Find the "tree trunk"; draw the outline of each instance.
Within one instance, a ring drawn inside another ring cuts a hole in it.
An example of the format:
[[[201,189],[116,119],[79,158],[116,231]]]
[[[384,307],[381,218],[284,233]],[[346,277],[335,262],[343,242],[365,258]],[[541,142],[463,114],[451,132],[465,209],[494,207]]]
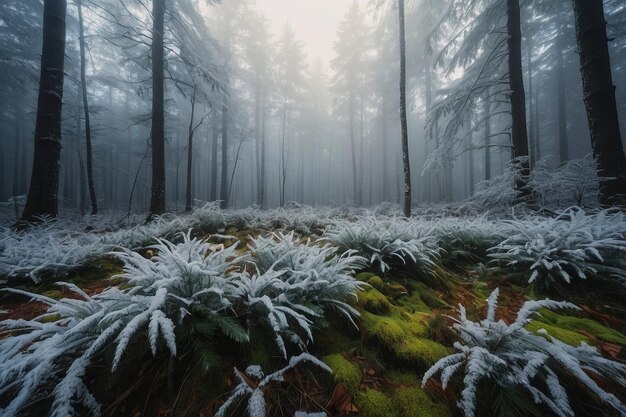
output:
[[[265,205],[265,172],[266,150],[265,138],[266,134],[266,105],[265,94],[264,99],[262,107],[262,126],[261,145],[260,176],[259,187],[260,185],[259,196],[259,205],[262,209]]]
[[[185,211],[191,211],[192,207],[192,181],[193,159],[193,146],[194,124],[194,120],[196,97],[196,86],[194,86],[191,102],[191,114],[188,132],[187,167],[187,179],[186,190]]]
[[[82,0],[78,0],[77,3],[78,8],[79,26],[80,60],[81,63],[80,68],[81,75],[82,97],[85,121],[86,158],[89,193],[92,207],[92,215],[97,214],[98,208],[93,175],[93,163],[91,135],[90,117],[86,81],[86,68],[85,45],[84,27],[82,9]]]
[[[217,113],[217,109],[213,107],[212,126],[212,135],[211,158],[211,164],[210,187],[210,201],[218,201],[217,192],[218,160],[218,151],[219,129]]]
[[[557,79],[558,123],[559,158],[560,160],[560,165],[566,163],[569,159],[567,124],[567,114],[565,88],[565,81],[563,55],[564,51],[564,44],[563,34],[558,34],[556,42],[557,68]]]
[[[584,96],[593,152],[597,162],[598,177],[602,177],[599,200],[601,205],[626,205],[626,165],[620,131],[615,95],[615,89],[612,79],[610,58],[607,41],[606,24],[602,0],[573,0],[577,41],[580,57],[581,72]]]
[[[356,150],[354,122],[354,108],[355,102],[354,93],[351,86],[351,90],[349,94],[349,123],[351,146],[352,171],[353,183],[353,201],[358,204],[359,199],[358,188],[357,164],[356,157]]]
[[[410,217],[411,213],[411,179],[408,140],[408,130],[406,104],[406,53],[405,30],[405,21],[404,0],[398,0],[399,10],[400,62],[400,116],[402,135],[402,155],[404,179],[404,197],[403,212],[406,217]]]
[[[473,132],[469,137],[469,193],[469,197],[473,196],[474,192],[475,183],[474,168],[474,160],[473,137]]]
[[[61,131],[64,67],[66,24],[65,24],[67,4],[66,0],[46,0],[44,4],[43,29],[43,39],[37,115],[35,134],[35,143],[32,173],[28,197],[22,216],[21,221],[34,221],[40,216],[49,216],[56,217],[58,213],[58,205],[59,163],[61,147]]]
[[[507,0],[507,5],[508,19],[507,23],[508,33],[508,58],[509,80],[511,95],[510,99],[511,101],[512,121],[511,134],[513,150],[512,155],[515,158],[526,158],[522,161],[520,176],[517,180],[515,186],[517,191],[521,192],[520,197],[527,197],[530,195],[529,191],[526,187],[530,173],[530,168],[528,158],[528,140],[526,120],[526,108],[522,64],[521,39],[521,24],[519,0]]]
[[[381,122],[382,128],[382,148],[381,152],[382,158],[382,168],[383,174],[382,178],[383,186],[382,193],[382,198],[385,202],[389,201],[389,194],[388,163],[387,128],[387,110],[386,95],[383,90],[382,101],[382,118]]]
[[[152,130],[151,134],[152,156],[152,178],[150,212],[151,216],[162,214],[165,212],[165,143],[164,120],[164,46],[163,42],[164,26],[165,0],[153,0],[153,19],[152,42],[152,76],[153,86],[152,109]]]
[[[490,102],[485,98],[484,105],[484,112],[485,126],[484,130],[485,134],[484,142],[484,180],[491,180],[491,115]]]
[[[528,100],[529,122],[528,130],[529,138],[529,148],[530,166],[533,167],[537,160],[535,134],[534,104],[533,102],[534,98],[533,79],[533,62],[532,58],[533,46],[533,36],[531,32],[527,36],[527,40],[526,44],[527,48],[527,61],[528,83]]]
[[[261,206],[262,197],[261,196],[262,187],[261,182],[261,122],[261,89],[259,77],[257,75],[255,83],[255,98],[254,96],[255,104],[255,157],[256,179],[256,205]]]
[[[228,190],[229,186],[228,179],[228,117],[227,98],[224,97],[225,102],[222,106],[222,124],[221,131],[222,135],[221,158],[222,163],[221,170],[220,197],[221,202],[220,204],[222,209],[228,208],[229,204],[229,199]]]

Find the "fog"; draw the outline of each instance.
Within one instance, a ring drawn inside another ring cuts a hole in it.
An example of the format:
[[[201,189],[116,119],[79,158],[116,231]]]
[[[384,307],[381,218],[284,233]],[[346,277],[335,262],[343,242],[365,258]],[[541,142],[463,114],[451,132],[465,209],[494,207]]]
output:
[[[210,201],[222,201],[222,207],[277,207],[295,203],[318,206],[401,204],[404,194],[400,100],[400,57],[397,1],[225,0],[220,4],[180,0],[168,2],[165,15],[165,132],[165,206],[169,212]],[[498,2],[472,2],[472,10],[450,14],[450,1],[414,0],[406,4],[406,74],[408,145],[412,188],[411,205],[460,201],[472,197],[480,183],[503,174],[512,157],[512,119],[506,52],[506,14],[480,14],[485,5]],[[150,210],[153,156],[151,136],[153,84],[151,62],[152,17],[150,1],[83,1],[86,87],[93,152],[93,187],[100,210],[145,212]],[[593,153],[583,94],[571,1],[532,1],[521,8],[522,60],[528,149],[532,167],[541,159],[550,170]],[[23,205],[31,183],[41,50],[43,1],[5,0],[0,7],[0,177],[0,200]],[[91,208],[89,188],[77,5],[70,1],[67,8],[60,165],[57,197],[60,213],[87,213]],[[621,131],[626,128],[626,68],[624,4],[609,0],[604,4]]]

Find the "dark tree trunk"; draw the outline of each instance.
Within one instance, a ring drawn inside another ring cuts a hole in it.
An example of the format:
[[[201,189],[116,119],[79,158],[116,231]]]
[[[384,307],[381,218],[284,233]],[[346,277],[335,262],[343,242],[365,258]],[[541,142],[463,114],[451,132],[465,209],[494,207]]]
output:
[[[61,147],[61,130],[66,26],[65,22],[67,5],[66,0],[46,0],[44,4],[43,40],[37,116],[35,134],[35,143],[32,173],[28,197],[21,221],[34,221],[40,216],[49,216],[56,217],[58,213],[58,205],[59,163]]]
[[[222,132],[221,160],[222,164],[221,169],[220,197],[221,203],[221,208],[224,209],[229,206],[229,200],[228,163],[228,112],[227,103],[224,103],[222,107],[222,113],[221,134]],[[224,100],[226,100],[225,96]]]
[[[354,124],[354,106],[355,104],[354,93],[351,89],[349,99],[349,115],[351,147],[352,168],[353,184],[353,200],[358,206],[359,201],[358,184],[357,168],[356,153],[356,144]]]
[[[532,168],[537,161],[535,133],[535,123],[534,102],[533,67],[532,53],[533,51],[533,37],[530,32],[527,37],[527,60],[528,82],[528,100],[529,122],[528,130],[529,138],[529,149],[530,165]]]
[[[382,196],[384,202],[389,201],[389,194],[388,163],[387,128],[387,110],[386,95],[383,90],[382,99],[382,118],[381,122],[382,132],[382,148],[381,152],[382,158],[383,183]]]
[[[567,122],[567,110],[566,105],[564,63],[563,59],[564,49],[564,44],[563,34],[559,34],[556,41],[557,71],[558,123],[558,132],[559,152],[560,164],[566,163],[569,159],[568,141]]]
[[[266,150],[265,138],[266,134],[266,100],[264,95],[264,99],[262,107],[262,129],[261,142],[260,179],[259,184],[260,188],[259,195],[259,205],[262,209],[265,205],[265,172]]]
[[[485,126],[484,131],[485,135],[484,140],[484,180],[491,180],[491,111],[489,99],[485,99],[484,104],[484,112]]]
[[[404,181],[404,197],[403,212],[406,217],[410,217],[412,201],[411,196],[411,179],[408,140],[407,109],[406,111],[406,53],[405,30],[404,0],[398,0],[399,12],[400,62],[400,116],[402,135],[402,154]]]
[[[597,163],[598,176],[604,179],[601,183],[599,200],[601,205],[626,205],[626,165],[620,131],[608,46],[607,42],[606,23],[603,4],[603,0],[573,0],[577,41],[579,50],[583,91],[590,131],[591,143]]]
[[[219,129],[219,121],[217,115],[217,109],[215,108],[213,109],[212,126],[212,135],[211,158],[211,164],[210,187],[210,201],[215,201],[218,199],[217,194],[217,187],[218,165],[218,151]]]
[[[193,159],[193,148],[194,124],[194,120],[196,97],[196,87],[194,86],[191,102],[191,114],[189,126],[188,130],[187,163],[187,177],[186,190],[185,211],[191,211],[192,207],[192,181]]]
[[[511,99],[512,122],[511,134],[513,150],[512,155],[515,158],[525,158],[521,166],[521,175],[517,180],[515,186],[517,190],[521,192],[521,197],[528,197],[530,194],[526,187],[530,173],[530,168],[528,158],[528,143],[525,96],[522,66],[521,38],[521,24],[519,0],[507,0],[507,6],[508,18],[507,22],[508,34],[508,58],[509,80],[511,94],[510,101]]]
[[[13,175],[12,192],[12,196],[17,196],[21,194],[21,189],[19,180],[21,175],[23,175],[22,170],[25,167],[20,167],[21,157],[20,159],[21,141],[21,122],[18,116],[18,120],[16,120],[15,145],[13,156]]]
[[[261,117],[261,89],[259,77],[257,75],[255,83],[255,94],[254,98],[255,108],[255,157],[256,179],[256,205],[261,206],[262,197],[261,196],[262,189],[261,180],[261,134],[262,136],[261,127],[262,122]]]
[[[475,183],[474,168],[474,160],[473,137],[473,132],[469,137],[469,197],[473,196],[474,192]]]
[[[152,74],[153,86],[152,109],[152,130],[151,134],[152,156],[152,178],[150,212],[151,216],[162,214],[165,212],[165,144],[164,119],[164,47],[163,43],[164,25],[165,0],[153,0],[153,19],[152,42]]]
[[[80,44],[81,76],[82,96],[85,122],[86,158],[89,193],[92,207],[92,215],[97,214],[98,208],[93,175],[93,162],[92,149],[91,134],[90,117],[86,81],[86,65],[85,46],[84,27],[82,9],[82,0],[77,1],[79,21],[79,42]]]

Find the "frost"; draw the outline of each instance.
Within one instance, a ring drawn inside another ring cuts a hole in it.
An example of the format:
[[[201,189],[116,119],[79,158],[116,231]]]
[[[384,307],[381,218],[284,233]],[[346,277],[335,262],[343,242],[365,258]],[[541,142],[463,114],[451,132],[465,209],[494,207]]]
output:
[[[423,385],[437,374],[441,372],[441,382],[445,389],[451,378],[458,370],[464,369],[463,388],[459,405],[467,417],[475,417],[477,388],[482,380],[488,379],[504,390],[516,389],[527,392],[536,404],[544,404],[560,417],[574,417],[567,394],[557,375],[566,375],[577,380],[608,405],[623,413],[626,409],[617,397],[603,390],[596,382],[595,378],[602,378],[626,386],[626,365],[601,357],[596,349],[583,343],[577,347],[570,346],[548,336],[535,335],[524,328],[531,315],[541,308],[578,308],[571,303],[548,300],[526,302],[520,310],[515,321],[508,326],[503,320],[495,321],[495,314],[498,292],[496,288],[488,298],[488,317],[480,322],[468,321],[463,307],[459,306],[459,319],[455,319],[454,329],[462,340],[455,343],[455,348],[460,352],[441,359],[426,372],[422,380]]]
[[[291,357],[287,365],[275,372],[263,377],[263,373],[258,365],[249,366],[244,375],[238,369],[234,368],[234,374],[239,383],[231,393],[229,397],[217,411],[214,417],[225,417],[229,409],[235,404],[243,399],[247,398],[247,409],[249,417],[265,417],[266,413],[266,408],[265,393],[271,384],[283,382],[283,376],[289,371],[306,363],[313,365],[327,372],[332,373],[332,370],[325,364],[313,356],[307,353],[302,353],[295,357]],[[324,412],[319,414],[326,415]]]

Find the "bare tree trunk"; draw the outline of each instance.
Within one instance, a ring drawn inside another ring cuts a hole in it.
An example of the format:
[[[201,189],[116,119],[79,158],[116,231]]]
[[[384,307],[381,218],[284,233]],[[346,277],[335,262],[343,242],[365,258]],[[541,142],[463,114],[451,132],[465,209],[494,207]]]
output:
[[[355,102],[354,93],[351,86],[351,90],[349,94],[349,124],[351,144],[352,169],[353,183],[353,201],[358,204],[359,199],[358,188],[357,164],[356,157],[356,150],[354,122],[354,106]]]
[[[400,116],[402,135],[402,153],[404,180],[404,199],[403,212],[406,217],[410,217],[412,201],[411,194],[411,179],[408,140],[408,129],[406,103],[406,52],[405,29],[405,19],[404,0],[398,0],[399,12],[400,57]]]
[[[473,137],[473,132],[469,137],[469,193],[469,197],[473,196],[474,192],[475,183],[474,166],[474,160]]]
[[[265,94],[264,99],[262,107],[262,127],[261,144],[260,177],[259,186],[260,184],[259,199],[259,205],[262,209],[265,205],[265,172],[266,150],[266,145],[265,141],[266,133],[266,105]]]
[[[259,77],[257,75],[255,83],[255,151],[256,185],[256,202],[258,206],[261,206],[262,197],[261,196],[262,187],[261,182],[261,134],[261,96],[261,89]]]
[[[532,58],[533,46],[533,36],[531,32],[527,36],[527,40],[526,44],[527,48],[527,60],[528,82],[528,108],[530,116],[529,117],[529,124],[528,129],[530,146],[529,147],[530,166],[533,167],[537,160],[535,134],[535,116],[533,99],[534,101],[533,76],[533,62]]]
[[[164,46],[163,42],[164,26],[165,0],[153,0],[152,60],[152,76],[153,86],[152,109],[152,130],[151,134],[152,156],[152,178],[150,212],[150,216],[158,215],[165,212],[165,143],[164,120]]]
[[[58,214],[58,205],[59,165],[61,146],[61,131],[64,67],[67,0],[46,0],[44,4],[43,29],[43,39],[37,117],[35,133],[35,143],[32,173],[28,197],[22,216],[21,221],[35,221],[38,217],[47,215],[55,218]]]
[[[626,164],[622,142],[615,96],[615,88],[613,84],[610,59],[607,41],[606,24],[602,0],[573,0],[577,41],[579,50],[584,98],[590,130],[591,142],[597,165],[598,174],[602,179],[600,187],[600,195],[599,202],[603,205],[626,205]]]
[[[519,0],[507,0],[507,5],[508,19],[507,23],[508,33],[508,58],[509,80],[511,95],[512,126],[511,133],[513,149],[512,156],[515,158],[527,158],[522,163],[521,175],[517,180],[515,185],[516,189],[521,192],[521,197],[528,197],[530,194],[526,187],[530,173],[530,168],[528,158],[528,143],[525,95],[522,67],[521,36],[521,21]]]
[[[194,121],[196,98],[196,86],[194,86],[191,102],[191,114],[190,121],[188,129],[187,164],[187,179],[186,190],[185,211],[191,211],[192,207],[192,181],[193,159],[193,147],[194,125]]]
[[[280,167],[281,171],[279,176],[280,184],[280,207],[284,207],[285,203],[285,196],[286,174],[287,170],[286,163],[285,149],[286,145],[285,139],[286,135],[287,108],[287,98],[285,95],[283,106],[282,136],[280,149],[281,157],[281,162]]]
[[[227,99],[225,95],[224,99],[225,101],[222,107],[222,125],[221,129],[222,137],[221,162],[222,160],[221,173],[220,193],[221,207],[223,209],[228,208],[229,204],[229,194],[228,171],[228,114]]]
[[[557,34],[556,46],[557,66],[557,80],[558,114],[558,130],[559,152],[560,164],[566,163],[569,159],[568,141],[567,122],[567,114],[565,90],[565,81],[563,55],[564,51],[564,44],[563,34]]]
[[[484,145],[484,180],[491,180],[491,108],[489,100],[485,98],[484,103],[484,115],[485,123],[484,134],[485,132]]]
[[[217,109],[213,108],[212,125],[212,135],[211,158],[211,163],[210,186],[210,201],[217,201],[217,182],[218,168],[217,170],[218,162],[218,150],[219,130],[217,113]]]
[[[383,185],[382,194],[383,201],[389,201],[389,192],[388,163],[387,126],[387,110],[386,95],[383,91],[382,100],[382,118],[381,122],[382,132],[382,151],[381,153],[382,157]]]
[[[82,9],[82,0],[77,0],[79,23],[80,60],[81,64],[80,68],[81,74],[82,97],[85,121],[86,158],[87,166],[87,172],[89,191],[92,209],[92,215],[97,214],[98,208],[93,175],[93,162],[92,149],[91,134],[90,117],[86,81],[86,68],[85,45],[84,27]]]

